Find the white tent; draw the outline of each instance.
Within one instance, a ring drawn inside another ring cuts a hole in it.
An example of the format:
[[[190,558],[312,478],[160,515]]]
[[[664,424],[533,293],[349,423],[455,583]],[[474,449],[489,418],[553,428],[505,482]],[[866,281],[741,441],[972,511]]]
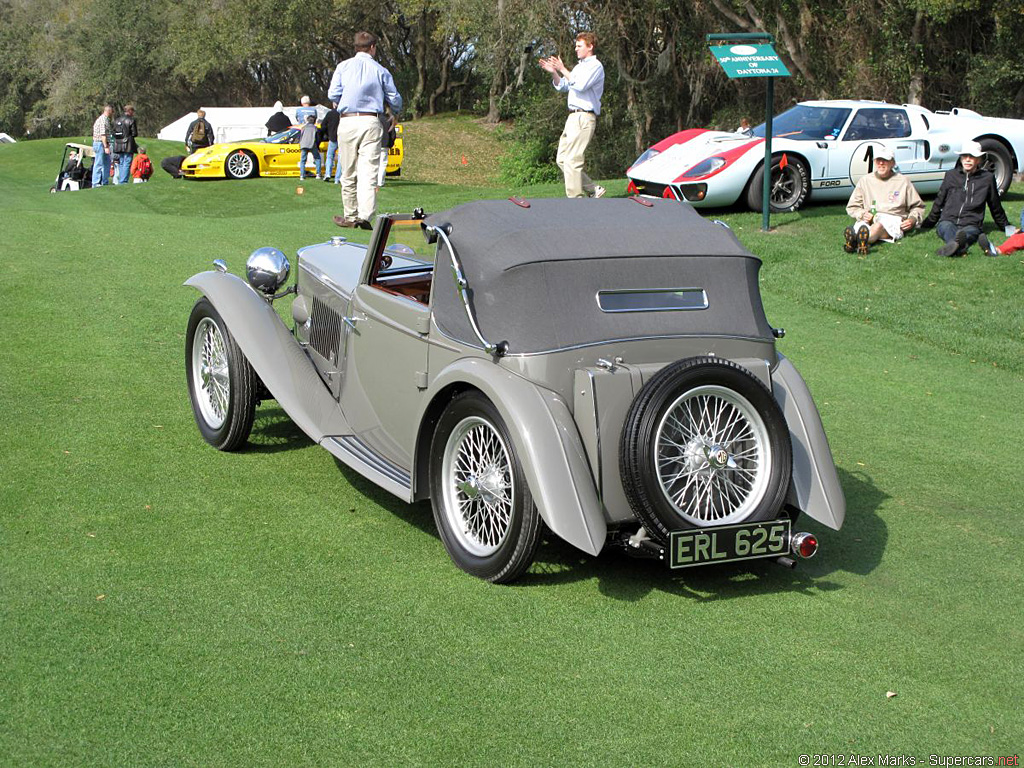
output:
[[[6,133],[0,133],[0,143],[16,143],[16,140]]]
[[[214,143],[231,142],[263,137],[267,135],[266,123],[275,110],[271,107],[205,107],[206,119],[214,128]],[[158,139],[174,141],[185,143],[187,126],[196,118],[196,112],[190,112],[161,129],[157,135]],[[294,124],[297,106],[286,106],[284,112]],[[320,120],[328,112],[328,108],[318,105],[316,109]]]

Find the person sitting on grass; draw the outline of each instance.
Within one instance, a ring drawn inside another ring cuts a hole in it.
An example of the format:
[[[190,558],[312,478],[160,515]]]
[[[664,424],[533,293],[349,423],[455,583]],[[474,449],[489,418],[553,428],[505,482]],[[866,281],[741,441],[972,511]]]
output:
[[[925,206],[915,188],[905,176],[895,171],[895,163],[893,151],[885,146],[875,151],[874,172],[861,178],[857,183],[847,205],[847,213],[856,220],[844,230],[844,248],[847,253],[867,254],[871,244],[883,238],[890,243],[899,240],[907,231],[920,226],[924,215]]]
[[[971,244],[977,242],[983,253],[995,257],[998,253],[982,230],[986,203],[990,209],[994,221],[1009,237],[1015,230],[1009,222],[1001,203],[994,175],[981,167],[981,159],[984,153],[979,141],[963,141],[960,154],[960,164],[946,173],[930,212],[922,224],[923,228],[936,227],[936,233],[945,243],[936,251],[937,255],[952,257],[964,255]]]

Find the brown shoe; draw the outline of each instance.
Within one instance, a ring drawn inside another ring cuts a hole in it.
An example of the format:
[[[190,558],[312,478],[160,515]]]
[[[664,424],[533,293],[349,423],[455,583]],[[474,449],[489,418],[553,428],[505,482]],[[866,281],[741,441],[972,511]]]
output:
[[[859,228],[856,234],[857,244],[857,253],[861,255],[866,255],[869,253],[870,245],[869,241],[870,237],[870,232],[868,227],[864,226]]]
[[[351,228],[356,226],[356,220],[337,215],[332,218],[334,222],[337,226],[347,228]]]

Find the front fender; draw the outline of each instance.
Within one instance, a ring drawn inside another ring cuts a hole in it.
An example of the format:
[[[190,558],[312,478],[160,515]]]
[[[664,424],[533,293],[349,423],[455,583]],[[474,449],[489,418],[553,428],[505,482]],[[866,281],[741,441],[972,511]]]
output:
[[[540,387],[490,361],[479,358],[464,358],[456,361],[444,369],[431,383],[424,404],[431,403],[437,394],[452,385],[470,385],[484,393],[499,411],[507,426],[540,515],[551,531],[572,545],[592,555],[598,554],[606,542],[607,526],[578,430],[566,403],[556,394]],[[417,441],[417,445],[429,446],[429,441]],[[421,412],[419,424],[425,423]]]
[[[812,518],[835,530],[841,529],[845,516],[845,500],[821,420],[808,388],[800,374],[788,359],[779,353],[779,363],[772,373],[773,392],[782,409],[789,428],[792,442],[793,465],[789,501]]]
[[[228,273],[210,271],[195,275],[184,283],[195,288],[207,297],[221,316],[242,351],[268,390],[299,428],[318,444],[324,436],[349,434],[351,430],[338,405],[321,379],[312,363],[271,305],[239,277]]]

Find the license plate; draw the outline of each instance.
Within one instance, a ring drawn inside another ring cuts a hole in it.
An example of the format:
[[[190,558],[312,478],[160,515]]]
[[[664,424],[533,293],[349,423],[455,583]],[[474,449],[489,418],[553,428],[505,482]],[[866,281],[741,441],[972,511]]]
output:
[[[785,555],[789,549],[791,521],[787,519],[704,528],[672,532],[669,541],[669,568],[681,568],[724,562],[729,562]]]

